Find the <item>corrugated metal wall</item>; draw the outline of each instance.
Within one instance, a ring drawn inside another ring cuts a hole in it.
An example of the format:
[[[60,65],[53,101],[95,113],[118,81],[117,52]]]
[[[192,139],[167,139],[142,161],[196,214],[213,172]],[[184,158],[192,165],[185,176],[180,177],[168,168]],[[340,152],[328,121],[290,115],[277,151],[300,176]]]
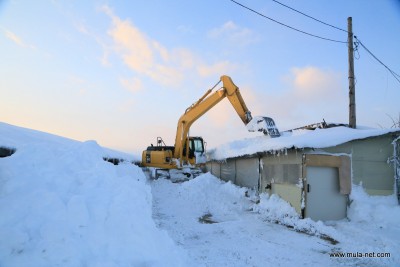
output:
[[[214,175],[225,181],[230,181],[235,184],[241,186],[246,187],[253,188],[258,190],[259,186],[259,158],[238,158],[236,159],[229,159],[225,161],[221,162],[208,162],[206,166],[207,166],[207,171],[211,172]]]
[[[235,184],[236,184],[236,160],[230,159],[220,165],[220,174],[221,172],[220,178],[225,181],[230,181]]]
[[[244,187],[254,188],[258,190],[259,172],[259,159],[257,158],[245,158],[241,159],[237,159],[236,162],[236,184],[240,186],[246,186]]]
[[[389,135],[385,135],[383,136],[354,141],[339,145],[335,147],[325,148],[323,150],[330,153],[346,153],[352,155],[352,180],[353,184],[360,184],[360,181],[368,194],[375,195],[389,195],[394,193],[394,168],[390,166],[388,162],[390,157],[393,155],[393,137]]]

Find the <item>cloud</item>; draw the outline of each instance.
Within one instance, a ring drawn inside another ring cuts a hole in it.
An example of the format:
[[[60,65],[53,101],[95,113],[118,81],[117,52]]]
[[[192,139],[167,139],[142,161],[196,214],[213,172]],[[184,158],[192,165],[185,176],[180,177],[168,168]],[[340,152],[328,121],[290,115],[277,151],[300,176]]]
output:
[[[246,45],[257,42],[259,38],[253,31],[247,28],[240,27],[233,22],[232,21],[228,21],[221,26],[213,29],[208,33],[208,37],[214,39],[221,39],[228,40],[230,44],[233,43],[236,45],[246,46]]]
[[[25,43],[21,38],[14,33],[8,30],[4,29],[5,35],[5,36],[19,46],[25,48],[35,49],[35,46],[34,46],[30,44]]]
[[[154,59],[153,50],[151,44],[143,34],[135,27],[128,21],[122,21],[115,17],[113,19],[114,27],[108,32],[111,36],[117,46],[117,49],[123,59],[124,63],[134,70],[140,73],[149,74],[151,71],[151,69],[154,65]]]
[[[325,118],[327,122],[347,122],[347,117],[348,99],[346,86],[343,73],[311,66],[304,67],[295,67],[289,70],[289,73],[285,74],[282,79],[282,87],[277,89],[275,93],[258,93],[259,104],[255,104],[261,115],[273,117],[277,125],[287,129],[321,121]]]
[[[341,80],[341,74],[330,70],[325,70],[319,69],[316,67],[308,66],[303,68],[292,68],[291,73],[289,77],[289,82],[290,82],[295,94],[302,99],[305,100],[309,99],[310,100],[318,99],[322,97],[337,98],[343,90],[342,90],[340,82]]]
[[[222,61],[209,64],[205,63],[201,58],[185,48],[168,48],[158,41],[151,38],[144,33],[129,20],[124,20],[115,15],[109,6],[103,6],[102,10],[111,20],[111,26],[108,31],[108,35],[112,38],[113,50],[128,68],[135,72],[136,75],[147,77],[167,87],[177,87],[183,83],[188,72],[196,73],[202,77],[219,75],[230,72],[236,69],[236,65],[226,61]],[[110,52],[106,51],[102,60],[106,63]],[[238,33],[244,31],[239,29]]]
[[[187,59],[188,51],[178,51],[169,50],[157,41],[150,38],[128,20],[123,20],[116,16],[108,6],[104,6],[103,11],[112,19],[112,25],[108,32],[112,39],[114,44],[116,53],[130,69],[139,74],[144,75],[164,85],[177,85],[182,81],[183,77],[181,73],[183,69],[192,66]]]

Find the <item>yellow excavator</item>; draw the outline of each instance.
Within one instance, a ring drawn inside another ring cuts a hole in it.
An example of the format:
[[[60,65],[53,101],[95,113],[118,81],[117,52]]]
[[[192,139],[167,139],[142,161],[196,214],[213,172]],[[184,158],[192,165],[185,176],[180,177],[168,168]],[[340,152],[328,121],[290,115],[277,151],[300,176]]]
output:
[[[172,169],[183,170],[183,172],[188,178],[197,171],[193,170],[206,162],[204,141],[202,137],[193,137],[188,135],[191,125],[198,119],[222,100],[227,97],[230,102],[243,122],[247,127],[249,131],[262,131],[263,133],[272,137],[279,137],[280,133],[276,127],[275,122],[270,117],[259,117],[253,118],[242,97],[239,89],[233,82],[229,76],[223,75],[215,86],[210,89],[196,102],[186,109],[185,113],[181,116],[178,122],[174,146],[167,146],[164,142],[161,137],[157,137],[157,146],[150,145],[142,154],[142,167],[152,167],[156,169],[155,177],[157,178],[157,170],[167,171]],[[222,82],[221,88],[213,92],[213,90]],[[188,167],[193,171],[188,171]]]

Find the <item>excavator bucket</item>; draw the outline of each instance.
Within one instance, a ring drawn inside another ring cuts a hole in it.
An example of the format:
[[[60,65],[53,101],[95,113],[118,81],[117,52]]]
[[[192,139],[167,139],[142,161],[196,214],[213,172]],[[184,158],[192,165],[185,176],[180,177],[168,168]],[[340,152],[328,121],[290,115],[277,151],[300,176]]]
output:
[[[253,117],[253,118],[246,126],[249,132],[255,132],[257,131],[262,132],[266,135],[268,135],[272,137],[280,137],[280,133],[278,129],[275,124],[274,120],[273,119],[269,117],[257,116],[258,117]]]

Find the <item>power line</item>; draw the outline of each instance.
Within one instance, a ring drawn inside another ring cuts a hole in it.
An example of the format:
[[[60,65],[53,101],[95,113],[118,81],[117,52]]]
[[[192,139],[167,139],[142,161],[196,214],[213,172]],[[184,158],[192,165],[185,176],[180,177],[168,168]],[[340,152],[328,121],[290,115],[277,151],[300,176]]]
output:
[[[354,37],[358,43],[360,45],[376,60],[388,70],[396,80],[400,83],[400,75],[395,72],[391,69],[385,64],[374,55],[359,39],[355,36]]]
[[[271,18],[252,9],[244,5],[233,0],[229,0],[232,2],[254,13],[267,19],[286,27],[301,33],[317,38],[333,42],[342,43],[347,43],[347,41],[341,41],[327,38],[323,37],[313,34],[306,32],[288,25]]]
[[[354,51],[358,53],[358,58],[356,57],[358,60],[359,56],[358,49],[358,45],[360,45],[376,60],[388,70],[399,83],[400,83],[400,75],[395,72],[386,65],[380,60],[368,49],[366,47],[356,36],[353,37],[357,40],[354,42],[355,46],[355,50]],[[324,22],[304,13],[284,4],[276,0],[271,0],[274,2],[303,15],[316,21],[326,25],[334,28],[348,33],[348,31]]]
[[[348,31],[335,26],[322,21],[313,17],[302,12],[295,9],[280,2],[275,0],[272,0],[272,1],[285,7],[291,9],[291,10],[303,15],[316,21],[325,25],[329,26],[338,30],[339,30],[343,31],[347,33]]]

